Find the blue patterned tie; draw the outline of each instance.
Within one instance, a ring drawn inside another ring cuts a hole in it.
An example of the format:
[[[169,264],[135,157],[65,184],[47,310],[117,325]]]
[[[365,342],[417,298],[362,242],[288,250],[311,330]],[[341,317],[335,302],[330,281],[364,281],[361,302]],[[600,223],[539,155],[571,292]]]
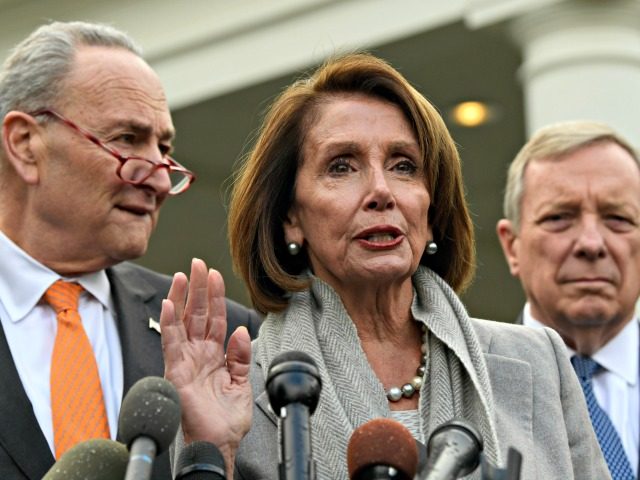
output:
[[[636,480],[624,450],[619,436],[606,413],[598,404],[592,388],[592,378],[595,372],[602,368],[598,363],[589,357],[573,356],[571,362],[577,374],[584,393],[591,421],[599,443],[613,480]]]

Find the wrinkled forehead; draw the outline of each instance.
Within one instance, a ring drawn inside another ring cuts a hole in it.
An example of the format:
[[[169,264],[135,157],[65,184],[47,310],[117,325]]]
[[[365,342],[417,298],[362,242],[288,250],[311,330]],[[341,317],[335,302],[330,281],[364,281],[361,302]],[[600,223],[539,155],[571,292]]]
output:
[[[549,157],[532,160],[527,166],[524,176],[524,184],[523,209],[529,204],[538,204],[548,202],[557,203],[563,201],[579,202],[584,201],[592,201],[597,204],[624,203],[640,205],[640,168],[628,151],[613,142],[606,142],[592,145],[558,157]]]
[[[121,48],[85,46],[78,49],[71,70],[61,86],[59,103],[61,107],[83,117],[106,116],[116,111],[120,112],[119,116],[130,116],[138,118],[146,123],[151,122],[155,128],[163,130],[174,130],[164,90],[157,75],[145,61],[130,51]]]

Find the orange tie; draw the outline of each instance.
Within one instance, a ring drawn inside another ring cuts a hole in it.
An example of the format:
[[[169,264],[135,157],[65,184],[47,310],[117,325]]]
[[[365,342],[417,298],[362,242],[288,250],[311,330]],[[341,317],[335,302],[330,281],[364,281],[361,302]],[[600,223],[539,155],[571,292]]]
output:
[[[58,324],[57,333],[53,349],[50,378],[52,415],[54,436],[55,455],[57,460],[68,449],[80,441],[96,438],[110,438],[110,433],[98,370],[93,350],[82,324],[78,309],[78,300],[83,287],[77,284],[58,280],[45,292],[44,299],[56,311]]]

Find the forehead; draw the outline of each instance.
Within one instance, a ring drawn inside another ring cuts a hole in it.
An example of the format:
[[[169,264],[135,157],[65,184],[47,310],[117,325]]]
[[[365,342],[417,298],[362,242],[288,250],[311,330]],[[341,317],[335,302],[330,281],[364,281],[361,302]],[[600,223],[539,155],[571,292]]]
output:
[[[356,93],[331,96],[323,100],[315,109],[309,124],[307,135],[315,140],[328,136],[332,138],[352,135],[357,131],[361,133],[372,133],[374,129],[382,127],[386,131],[394,123],[407,133],[412,138],[414,135],[409,123],[400,107],[388,101],[368,95]],[[396,128],[393,134],[397,134]],[[381,132],[376,131],[377,136]],[[359,129],[364,126],[364,130]]]
[[[640,204],[640,168],[631,155],[616,143],[610,142],[601,142],[580,149],[558,158],[533,159],[526,167],[524,178],[523,210],[527,206],[560,201],[564,199],[578,200],[617,201],[629,201]]]
[[[73,112],[77,118],[86,117],[87,121],[115,116],[125,119],[129,117],[136,117],[140,120],[153,123],[152,127],[164,130],[173,130],[171,119],[164,91],[157,75],[140,57],[122,48],[94,46],[82,46],[77,49],[72,68],[62,86],[63,91],[61,103],[69,115]]]

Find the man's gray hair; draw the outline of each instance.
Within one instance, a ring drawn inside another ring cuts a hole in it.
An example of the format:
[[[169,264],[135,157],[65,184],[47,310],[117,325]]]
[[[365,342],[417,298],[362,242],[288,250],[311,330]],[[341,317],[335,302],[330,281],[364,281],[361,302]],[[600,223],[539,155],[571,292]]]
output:
[[[11,110],[30,112],[38,109],[52,106],[60,92],[62,82],[71,69],[77,48],[81,46],[102,46],[126,49],[139,56],[142,54],[141,48],[126,34],[110,26],[83,22],[54,22],[40,27],[15,47],[4,63],[0,72],[0,123]]]
[[[588,121],[572,121],[553,124],[542,128],[536,132],[526,144],[520,150],[509,167],[503,205],[505,217],[511,221],[516,232],[519,230],[520,224],[521,203],[524,192],[524,178],[526,167],[531,161],[544,159],[557,160],[571,153],[594,144],[604,142],[612,142],[617,144],[629,153],[640,167],[640,161],[637,153],[628,141],[606,124]]]

